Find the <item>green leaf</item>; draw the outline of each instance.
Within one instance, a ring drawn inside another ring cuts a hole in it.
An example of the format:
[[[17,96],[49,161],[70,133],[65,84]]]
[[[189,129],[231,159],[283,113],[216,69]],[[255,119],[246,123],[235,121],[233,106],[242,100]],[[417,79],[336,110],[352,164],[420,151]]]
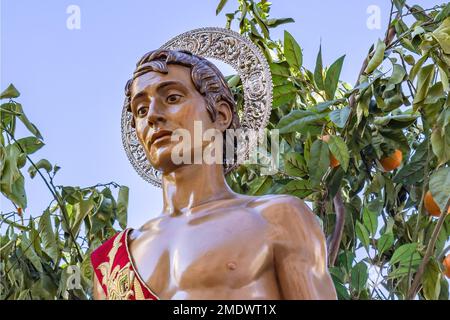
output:
[[[18,139],[16,143],[29,155],[32,154],[44,146],[44,143],[36,137],[30,137],[32,136],[24,138]]]
[[[342,68],[343,62],[345,58],[345,55],[343,55],[332,64],[329,68],[326,73],[324,84],[326,96],[328,100],[334,99],[335,94],[338,84],[340,75]]]
[[[286,83],[288,78],[291,76],[289,69],[289,65],[284,61],[280,63],[272,63],[270,64],[270,68],[272,76],[272,80],[273,80],[275,86]]]
[[[254,18],[260,27],[263,32],[264,36],[267,38],[269,38],[269,32],[268,28],[266,24],[261,16],[260,8],[258,6],[256,2],[252,2],[252,10],[254,17]]]
[[[282,193],[296,196],[302,199],[306,197],[312,193],[312,191],[311,186],[307,180],[293,180],[288,183],[282,188]]]
[[[384,91],[382,97],[384,99],[383,102],[385,102],[381,105],[381,109],[387,113],[387,112],[392,111],[400,107],[404,104],[404,97],[401,90],[401,86],[399,85],[395,85],[393,89],[388,91]]]
[[[87,216],[93,209],[95,204],[93,200],[91,198],[86,200],[82,200],[74,205],[73,208],[74,212],[74,216],[71,220],[71,231],[74,236],[77,236],[79,232],[81,224],[83,221]]]
[[[246,18],[247,13],[248,11],[247,2],[245,1],[243,1],[242,4],[241,12],[239,20],[239,28],[243,29],[245,26],[246,21],[249,21]]]
[[[355,229],[356,235],[363,245],[364,246],[367,248],[369,247],[370,241],[369,233],[366,227],[358,221],[356,221],[356,225]]]
[[[345,269],[346,273],[350,273],[352,268],[353,263],[355,259],[355,253],[350,251],[344,250],[339,254],[338,261],[339,261],[338,265],[342,266]]]
[[[383,127],[388,127],[391,129],[403,129],[408,127],[414,123],[417,119],[419,116],[419,114],[399,114],[397,115],[390,115],[379,117],[375,117],[373,123],[378,126]]]
[[[420,253],[416,251],[413,254],[409,259],[400,263],[400,265],[408,266],[408,268],[411,264],[411,266],[414,270],[419,266],[422,261],[422,257]]]
[[[441,47],[443,52],[446,54],[450,54],[450,17],[447,17],[439,26],[439,27],[432,32],[432,36],[434,37]]]
[[[439,22],[446,18],[450,16],[450,3],[447,3],[443,9],[435,16],[434,21],[435,22]]]
[[[339,136],[330,135],[328,143],[329,149],[331,152],[339,162],[341,165],[344,171],[348,171],[347,170],[349,163],[350,156],[349,155],[349,151],[346,144],[343,139]]]
[[[343,128],[345,125],[351,112],[351,111],[350,107],[346,106],[346,107],[339,109],[334,110],[330,112],[329,117],[330,115],[330,120],[339,128]]]
[[[79,187],[74,187],[66,186],[62,188],[62,196],[65,201],[72,205],[76,204],[76,203],[81,201],[83,197],[81,191],[80,193]]]
[[[47,170],[45,171],[49,172],[52,170],[52,166],[50,162],[49,161],[45,159],[42,159],[35,163],[35,166],[31,165],[30,166],[28,169],[28,172],[31,178],[33,179],[35,176],[37,172],[37,170],[42,169]]]
[[[331,172],[331,174],[327,180],[328,196],[331,199],[336,195],[342,184],[344,179],[345,173],[341,166],[338,166],[336,169]]]
[[[26,289],[22,291],[21,291],[18,297],[17,296],[17,300],[26,300],[30,299],[30,289]]]
[[[43,272],[43,269],[40,258],[36,253],[30,240],[27,238],[25,233],[23,233],[21,237],[20,247],[22,251],[25,256],[39,272]]]
[[[357,123],[358,125],[361,121],[363,117],[367,117],[369,114],[369,108],[372,96],[372,90],[370,86],[368,89],[362,92],[357,105],[357,111],[356,109],[357,119]],[[378,105],[380,105],[380,102],[384,104],[384,100],[380,99],[382,101],[377,101]]]
[[[19,112],[21,115],[20,114],[19,118],[28,130],[36,137],[42,140],[43,138],[41,134],[35,125],[29,121],[24,112],[23,109],[22,105],[18,103],[15,103],[17,112]]]
[[[230,88],[234,88],[237,87],[240,81],[241,80],[239,75],[237,74],[232,76],[228,78],[227,79],[227,83]]]
[[[301,49],[299,45],[293,37],[289,32],[285,30],[284,33],[284,54],[286,58],[286,60],[293,69],[299,70],[302,65],[302,62],[303,58]]]
[[[382,137],[383,141],[382,142],[386,144],[382,150],[386,155],[390,155],[394,148],[402,150],[403,154],[407,153],[409,151],[408,142],[407,138],[402,130],[386,128],[380,127],[382,128],[377,128]],[[374,141],[371,142],[374,143]]]
[[[1,191],[6,197],[12,201],[19,207],[25,209],[27,205],[27,199],[24,186],[24,178],[19,168],[24,165],[20,163],[20,158],[22,154],[18,148],[17,144],[8,145],[5,149],[4,158],[1,162],[2,166],[2,173],[0,176],[0,187]]]
[[[448,201],[450,197],[450,167],[442,167],[432,174],[430,178],[429,185],[430,191],[436,203],[440,208],[441,212],[443,212]]]
[[[389,273],[388,278],[389,279],[395,279],[404,277],[408,275],[411,271],[409,267],[407,266],[400,266],[396,268],[393,268],[393,271]]]
[[[321,113],[328,110],[330,106],[332,106],[341,103],[345,101],[345,99],[336,99],[334,100],[330,100],[318,103],[318,104],[308,109],[310,111],[316,112],[317,113]]]
[[[428,53],[427,53],[419,59],[411,69],[408,77],[410,81],[414,81],[415,78],[418,73],[421,69],[424,62],[428,59],[429,55]]]
[[[33,296],[38,296],[42,297],[43,300],[49,300],[54,299],[55,295],[56,297],[57,289],[58,285],[55,283],[54,278],[49,276],[50,275],[43,273],[45,274],[42,274],[39,280],[32,285],[31,290]],[[77,290],[81,292],[81,289]]]
[[[408,162],[398,171],[393,180],[394,183],[402,183],[405,185],[411,185],[423,179],[425,163],[427,158],[428,140],[424,140],[417,148],[414,154]]]
[[[216,16],[220,13],[227,2],[229,0],[220,0],[220,1],[216,9]]]
[[[439,126],[435,126],[431,135],[431,140],[432,150],[438,159],[440,164],[443,164],[450,160],[450,126],[446,126],[444,130]]]
[[[427,96],[430,84],[433,78],[435,69],[435,65],[431,64],[430,64],[420,69],[420,70],[418,74],[418,78],[416,86],[416,93],[414,97],[413,104],[413,110],[416,111],[421,105]]]
[[[117,218],[122,229],[125,229],[127,224],[127,213],[129,194],[129,188],[125,186],[121,186],[119,189],[117,204]]]
[[[16,98],[20,96],[20,94],[16,88],[15,88],[13,84],[10,84],[0,95],[0,99],[11,98]]]
[[[276,129],[279,129],[279,133],[282,134],[294,132],[300,132],[310,124],[314,123],[325,118],[326,114],[319,114],[306,110],[292,110],[289,114],[283,117],[279,122]]]
[[[375,51],[374,54],[371,59],[370,59],[366,68],[364,71],[367,75],[368,74],[374,71],[382,62],[384,58],[384,54],[386,47],[385,42],[379,39],[376,45]]]
[[[405,61],[408,65],[413,66],[415,64],[415,60],[413,56],[411,55],[405,55],[404,58]]]
[[[54,175],[62,168],[60,167],[57,165],[56,164],[53,168],[53,173]]]
[[[276,108],[281,106],[285,104],[292,103],[294,100],[296,96],[297,90],[295,86],[291,83],[289,82],[284,84],[276,86],[273,89],[273,108]]]
[[[350,296],[348,292],[348,290],[336,276],[332,273],[331,274],[331,275],[337,295],[339,300],[350,300]]]
[[[283,24],[290,23],[292,23],[296,21],[292,18],[280,18],[278,19],[268,19],[267,22],[267,26],[270,28],[274,28],[279,26]]]
[[[410,244],[405,244],[397,248],[391,258],[390,263],[392,265],[398,262],[402,263],[409,262],[411,258],[411,257],[416,250],[417,248],[417,243],[408,243]]]
[[[8,219],[6,219],[2,217],[2,222],[3,222],[13,227],[22,231],[30,231],[30,228],[19,223],[17,223]]]
[[[322,55],[321,49],[321,45],[320,45],[318,54],[316,59],[316,63],[314,73],[314,80],[319,90],[324,90],[325,86],[324,88],[323,70]]]
[[[407,0],[393,0],[394,5],[396,6],[397,10],[401,12],[404,5],[406,1]]]
[[[380,256],[387,250],[391,248],[394,242],[394,236],[391,231],[387,233],[383,234],[377,242],[378,255]]]
[[[313,106],[308,109],[309,111],[313,111],[317,113],[320,113],[325,111],[329,111],[328,109],[332,106],[336,105],[345,101],[345,99],[337,99],[333,100],[330,100],[322,102],[319,103],[314,106]]]
[[[4,117],[6,116],[2,114],[1,113],[5,113],[9,115],[19,116],[22,114],[14,110],[16,110],[15,103],[13,103],[7,102],[9,103],[4,103],[0,105],[0,115],[2,116],[2,122]]]
[[[404,67],[398,64],[394,64],[393,66],[393,70],[392,74],[389,79],[388,83],[391,84],[400,84],[405,79],[406,73]]]
[[[424,101],[424,104],[429,105],[436,104],[439,100],[444,99],[445,99],[445,95],[443,86],[442,82],[439,81],[434,84],[429,88],[427,96]]]
[[[372,236],[374,236],[377,230],[378,224],[378,222],[377,217],[378,219],[377,213],[371,211],[365,207],[363,209],[363,223]]]
[[[416,26],[411,34],[411,38],[414,40],[415,36],[416,38],[417,36],[425,33],[425,30],[420,26]]]
[[[269,190],[273,182],[271,176],[259,176],[251,181],[251,183],[249,183],[249,189],[247,193],[250,195],[261,195],[266,194],[267,190]]]
[[[310,177],[311,182],[313,187],[320,185],[322,179],[328,169],[330,161],[328,145],[324,142],[320,140],[315,140],[311,146],[310,157],[308,163],[308,169]]]
[[[52,259],[55,264],[57,264],[59,258],[59,254],[58,245],[56,241],[55,234],[54,234],[50,218],[50,210],[45,210],[43,214],[39,220],[39,224],[38,228],[41,240],[42,240],[42,246],[45,253]]]
[[[284,159],[285,171],[288,175],[298,177],[302,177],[306,175],[307,173],[306,163],[304,158],[300,153],[296,152],[290,152],[285,154]]]
[[[437,300],[439,296],[441,290],[440,285],[441,276],[441,272],[438,264],[434,258],[431,258],[427,264],[422,278],[423,290],[424,295],[427,300]]]
[[[234,13],[229,13],[225,14],[226,20],[226,24],[225,28],[227,29],[231,29],[231,24],[235,17],[236,12]]]
[[[446,244],[450,238],[450,214],[447,214],[441,229],[438,235],[435,247],[435,252],[441,252],[443,251]]]
[[[351,272],[351,283],[352,287],[356,292],[360,292],[365,289],[367,283],[368,277],[368,270],[367,265],[363,262],[361,261],[354,266]]]
[[[440,286],[441,288],[440,293],[438,299],[446,301],[449,300],[449,296],[450,292],[449,288],[449,284],[448,280],[444,277],[441,276]]]

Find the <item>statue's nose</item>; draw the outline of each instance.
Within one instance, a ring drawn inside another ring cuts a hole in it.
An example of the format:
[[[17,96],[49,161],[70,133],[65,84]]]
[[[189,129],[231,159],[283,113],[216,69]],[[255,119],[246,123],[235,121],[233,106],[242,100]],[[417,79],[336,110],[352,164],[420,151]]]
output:
[[[166,122],[166,118],[161,111],[161,109],[158,103],[154,98],[150,103],[148,112],[147,116],[147,120],[148,124],[150,127],[154,127]]]

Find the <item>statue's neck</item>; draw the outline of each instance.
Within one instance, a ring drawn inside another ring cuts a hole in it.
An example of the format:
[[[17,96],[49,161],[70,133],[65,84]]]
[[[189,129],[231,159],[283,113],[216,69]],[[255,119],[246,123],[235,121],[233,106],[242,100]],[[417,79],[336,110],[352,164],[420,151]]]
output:
[[[172,215],[189,214],[193,213],[197,207],[207,203],[211,201],[232,198],[236,195],[229,187],[226,182],[224,177],[222,165],[214,164],[210,165],[202,164],[192,164],[183,166],[168,174],[163,174],[162,178],[163,200],[163,213]]]

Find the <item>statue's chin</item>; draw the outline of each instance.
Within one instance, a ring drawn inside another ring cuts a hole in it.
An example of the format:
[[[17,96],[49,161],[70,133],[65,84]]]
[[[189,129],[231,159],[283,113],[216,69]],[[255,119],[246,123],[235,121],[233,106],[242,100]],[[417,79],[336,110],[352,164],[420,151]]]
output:
[[[161,148],[157,150],[151,150],[153,151],[150,156],[146,156],[153,168],[154,168],[159,171],[163,174],[167,174],[173,171],[177,168],[183,165],[184,164],[176,164],[172,161],[171,154],[169,148]]]

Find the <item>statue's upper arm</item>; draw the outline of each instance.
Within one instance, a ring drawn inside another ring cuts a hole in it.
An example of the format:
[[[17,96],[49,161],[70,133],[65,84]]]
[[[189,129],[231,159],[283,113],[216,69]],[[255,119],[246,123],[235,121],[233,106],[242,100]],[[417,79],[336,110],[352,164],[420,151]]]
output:
[[[327,268],[326,245],[324,236],[319,224],[309,207],[301,200],[295,197],[289,196],[284,196],[281,200],[274,204],[272,212],[267,214],[272,216],[271,223],[273,230],[273,239],[274,261],[282,297],[285,299],[336,299],[336,293],[330,276]]]

